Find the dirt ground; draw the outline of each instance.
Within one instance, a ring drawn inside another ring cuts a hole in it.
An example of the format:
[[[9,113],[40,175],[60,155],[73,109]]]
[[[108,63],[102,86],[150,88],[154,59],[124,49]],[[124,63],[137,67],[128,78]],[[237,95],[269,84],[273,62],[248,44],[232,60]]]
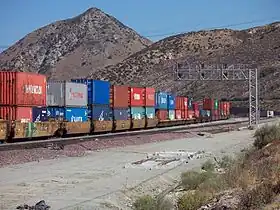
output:
[[[19,205],[26,203],[33,206],[37,201],[44,199],[51,208],[56,210],[65,209],[69,210],[110,209],[130,209],[133,199],[141,194],[153,193],[157,194],[175,184],[180,177],[181,172],[198,167],[209,158],[217,157],[233,154],[250,145],[253,139],[252,137],[253,131],[245,130],[203,136],[195,135],[192,137],[161,142],[157,142],[119,148],[114,148],[101,151],[90,151],[86,156],[78,157],[69,157],[12,165],[0,168],[0,199],[1,201],[0,208],[4,210],[14,209]],[[143,160],[152,157],[150,161],[134,163],[134,162]]]

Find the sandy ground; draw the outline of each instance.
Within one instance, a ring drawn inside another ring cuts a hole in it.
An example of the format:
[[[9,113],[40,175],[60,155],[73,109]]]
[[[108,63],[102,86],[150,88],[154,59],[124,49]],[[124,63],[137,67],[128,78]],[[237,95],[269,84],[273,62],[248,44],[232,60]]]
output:
[[[33,205],[38,201],[42,199],[55,210],[64,209],[78,210],[87,209],[129,209],[133,199],[143,193],[159,193],[173,185],[179,180],[181,172],[198,167],[209,158],[218,157],[235,153],[248,146],[252,143],[252,137],[253,131],[245,130],[226,133],[222,133],[209,136],[198,136],[190,138],[154,143],[110,149],[103,151],[89,152],[88,156],[78,157],[70,157],[52,160],[46,160],[21,164],[0,168],[1,179],[0,180],[0,208],[4,210],[15,209],[17,205],[26,204]],[[157,152],[178,152],[165,154],[174,157],[178,155],[182,149],[184,154],[179,161],[174,161],[169,164],[155,167],[155,161],[151,161],[147,163],[135,165],[131,164],[135,161],[143,160]],[[200,155],[198,159],[194,158],[186,163],[186,152],[196,152],[199,151],[205,151],[205,153]]]

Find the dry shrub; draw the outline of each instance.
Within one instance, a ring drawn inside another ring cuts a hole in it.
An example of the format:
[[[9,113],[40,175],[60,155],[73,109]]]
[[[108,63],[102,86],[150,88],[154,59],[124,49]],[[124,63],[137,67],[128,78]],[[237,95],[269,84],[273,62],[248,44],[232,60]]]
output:
[[[189,192],[185,194],[181,197],[178,200],[177,205],[179,210],[195,210],[202,206],[203,204],[204,206],[211,197],[210,195],[204,192],[196,191],[194,192]]]
[[[152,196],[148,195],[143,195],[145,196],[140,197],[134,202],[133,206],[135,210],[153,210],[157,209],[157,205],[156,198],[155,200]]]
[[[266,125],[256,130],[255,134],[254,135],[255,140],[254,142],[254,146],[259,149],[263,148],[265,146],[275,140],[280,140],[280,126],[279,124],[275,124],[273,125]]]
[[[266,182],[259,185],[252,189],[246,190],[242,196],[241,195],[241,200],[239,205],[239,209],[258,209],[259,207],[269,203],[273,201],[273,199],[275,196],[274,190],[274,186],[270,183]]]
[[[204,164],[203,163],[201,169],[204,170],[208,171],[209,172],[213,172],[215,169],[215,165],[211,160],[207,160]]]
[[[198,188],[198,186],[207,180],[215,176],[212,172],[207,172],[201,173],[194,171],[187,171],[189,172],[182,173],[181,177],[183,188],[184,186],[185,190],[194,190]]]

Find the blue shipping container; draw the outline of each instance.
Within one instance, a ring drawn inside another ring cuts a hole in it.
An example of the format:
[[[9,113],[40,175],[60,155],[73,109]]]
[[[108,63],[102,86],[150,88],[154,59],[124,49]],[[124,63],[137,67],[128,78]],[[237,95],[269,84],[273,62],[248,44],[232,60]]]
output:
[[[84,122],[88,120],[88,108],[68,107],[47,107],[48,115],[51,118],[56,118],[54,119],[62,118],[70,122]]]
[[[65,108],[61,107],[47,107],[47,112],[48,118],[56,119],[61,118],[63,118],[64,120],[65,112]]]
[[[43,122],[48,121],[48,117],[47,108],[45,107],[33,107],[32,110],[32,122]]]
[[[168,109],[170,110],[174,110],[176,106],[175,105],[175,96],[173,95],[168,95]]]
[[[89,115],[92,120],[105,121],[111,121],[112,119],[112,110],[109,105],[95,105],[91,107],[89,113],[90,111],[90,115]]]
[[[155,108],[153,107],[146,107],[146,115],[148,119],[154,119],[155,117]]]
[[[114,120],[128,120],[130,117],[130,109],[124,108],[123,109],[121,108],[117,109],[115,109],[113,110]]]
[[[161,92],[156,92],[155,97],[155,107],[158,109],[167,109],[168,103],[167,105],[167,100],[168,96],[167,93]]]
[[[88,87],[88,104],[94,104],[105,105],[109,105],[110,103],[110,82],[106,81],[97,80],[85,79],[72,79],[71,81],[73,82],[86,84]]]
[[[65,119],[70,122],[84,122],[88,120],[88,108],[78,108],[69,107],[65,108]]]
[[[131,107],[131,112],[130,110],[131,114],[131,118],[137,120],[144,119],[146,114],[145,107]]]
[[[211,111],[207,110],[200,109],[199,112],[200,112],[200,116],[205,117],[210,117],[210,112]]]

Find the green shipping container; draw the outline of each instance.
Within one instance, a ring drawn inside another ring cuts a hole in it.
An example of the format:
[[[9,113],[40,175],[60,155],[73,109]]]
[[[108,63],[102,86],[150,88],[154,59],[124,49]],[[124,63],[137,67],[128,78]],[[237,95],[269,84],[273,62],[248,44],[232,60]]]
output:
[[[153,107],[146,107],[146,115],[148,119],[155,119],[155,108]]]
[[[218,99],[215,99],[214,102],[214,109],[217,110],[218,110],[219,104],[218,103]]]
[[[131,110],[131,118],[136,120],[143,119],[145,118],[146,110],[145,112],[145,107],[132,107],[130,108]]]

